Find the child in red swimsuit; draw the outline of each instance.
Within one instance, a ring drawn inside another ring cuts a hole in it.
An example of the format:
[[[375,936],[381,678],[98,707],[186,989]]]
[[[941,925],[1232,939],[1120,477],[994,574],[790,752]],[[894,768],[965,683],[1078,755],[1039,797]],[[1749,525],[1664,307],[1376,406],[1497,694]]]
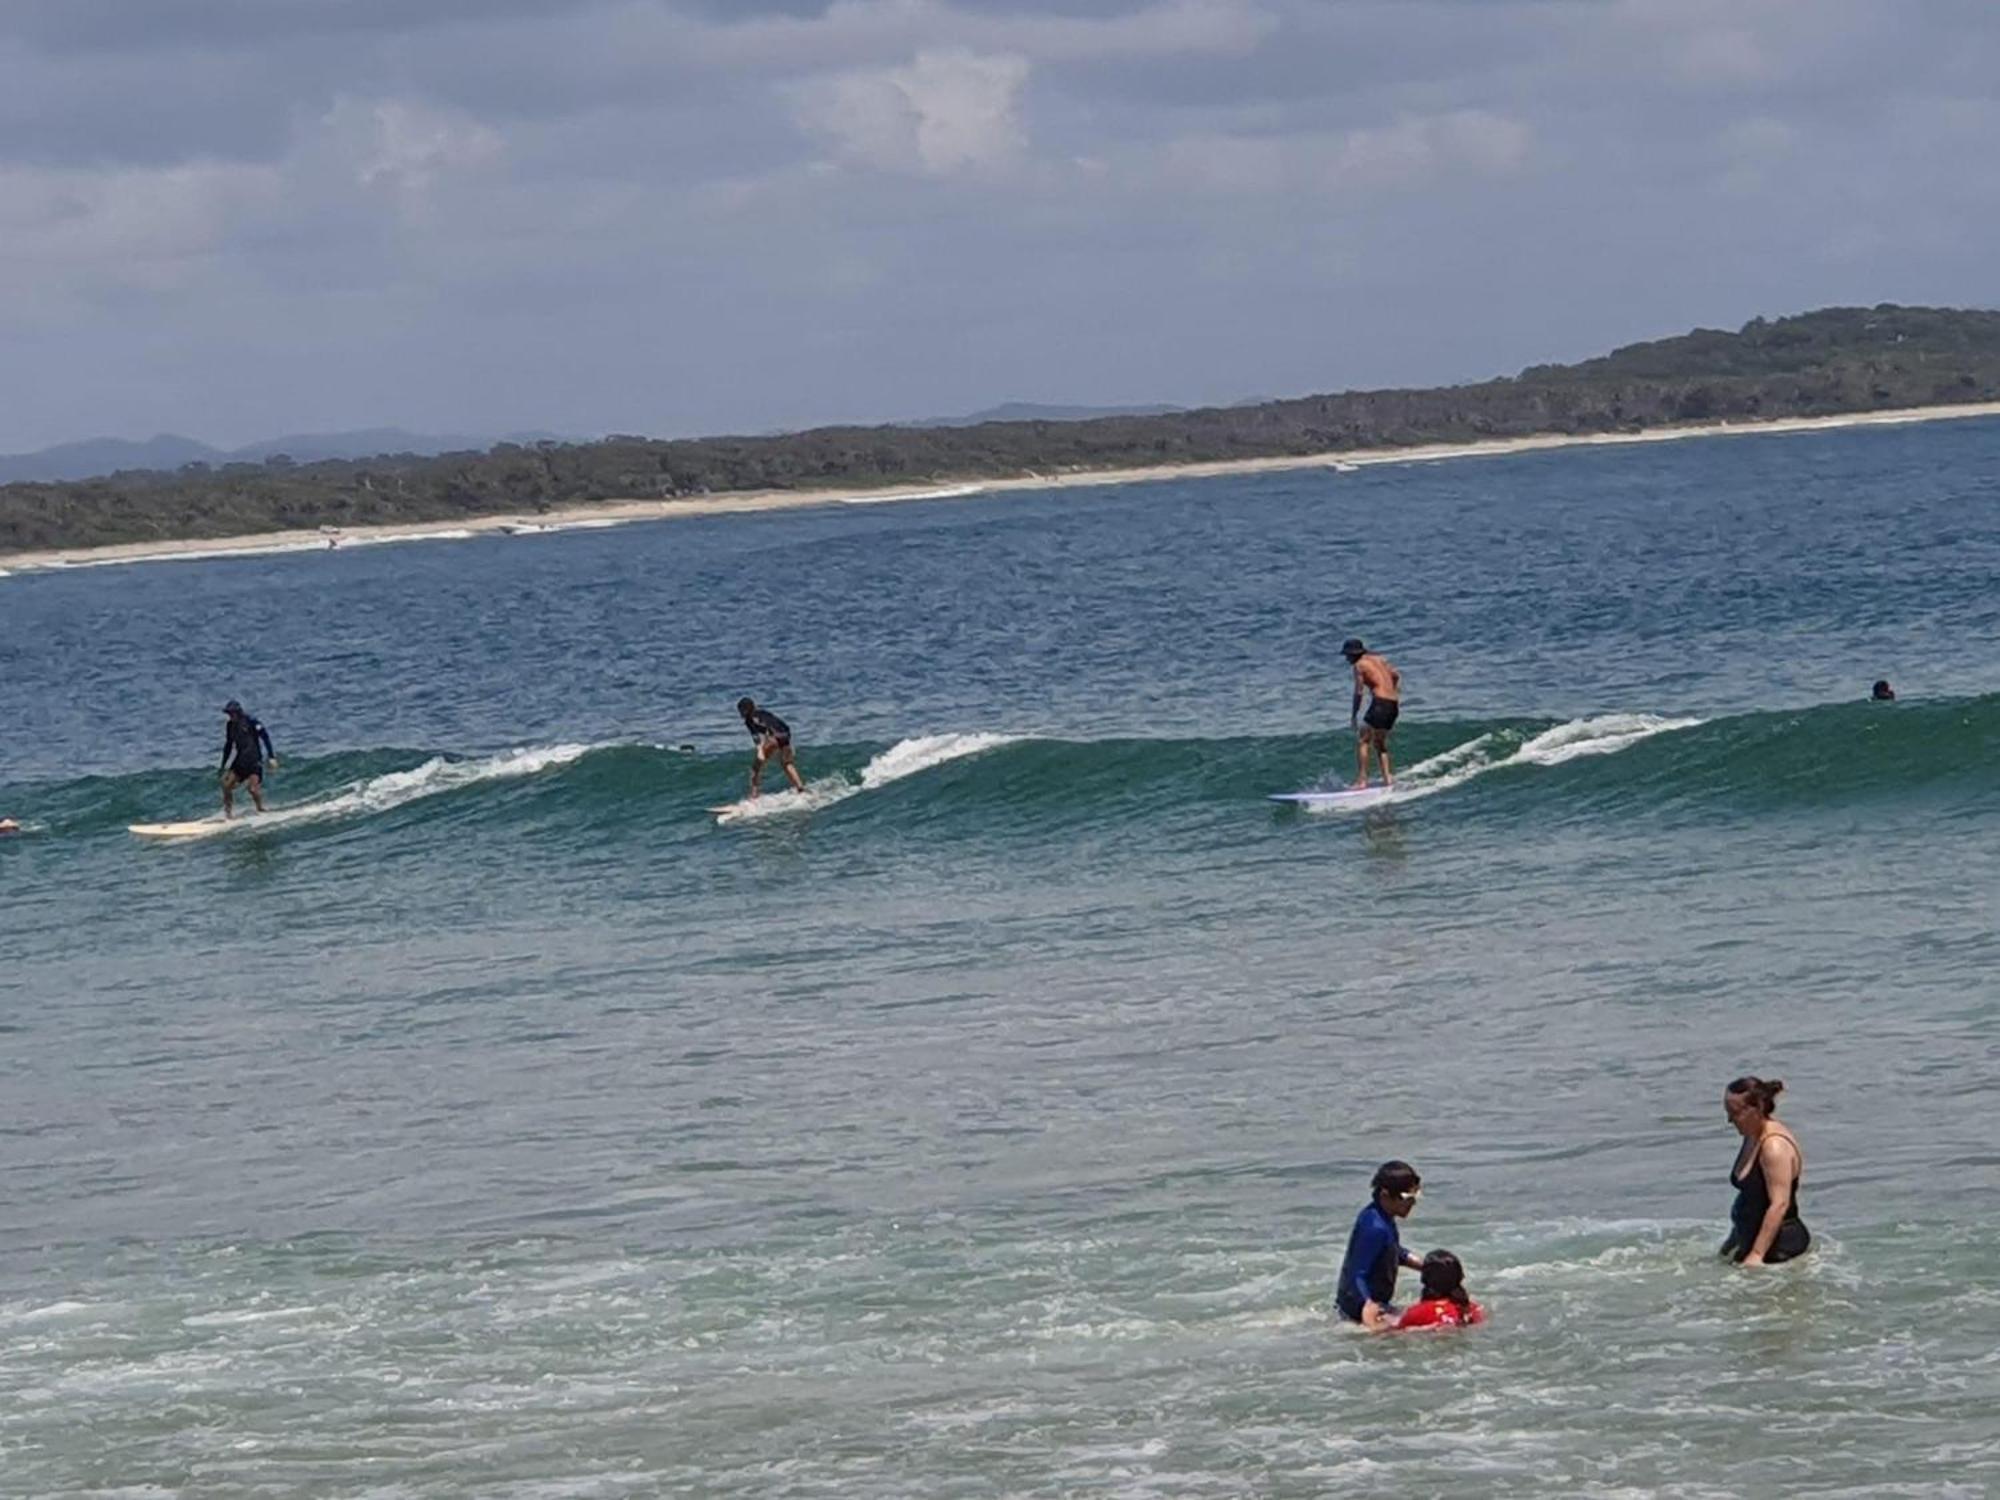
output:
[[[1433,1250],[1425,1256],[1421,1268],[1422,1299],[1406,1309],[1396,1327],[1400,1329],[1470,1326],[1485,1322],[1484,1310],[1465,1292],[1463,1266],[1454,1253],[1444,1250]]]

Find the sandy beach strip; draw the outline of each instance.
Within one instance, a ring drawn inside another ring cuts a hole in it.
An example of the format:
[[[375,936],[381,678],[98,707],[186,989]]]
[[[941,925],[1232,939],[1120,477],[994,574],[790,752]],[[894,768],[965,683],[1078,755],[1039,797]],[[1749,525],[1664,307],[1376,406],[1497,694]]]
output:
[[[995,478],[944,475],[924,484],[871,488],[742,491],[673,499],[608,500],[542,512],[495,514],[436,521],[311,529],[0,554],[0,577],[10,572],[344,549],[389,543],[502,535],[528,536],[660,520],[805,508],[844,503],[869,504],[1314,469],[1353,470],[1379,465],[1504,456],[1569,448],[1623,445],[1736,435],[1768,435],[1916,423],[2000,415],[2000,402],[1869,411],[1820,417],[1656,427],[1633,432],[1535,435],[1493,440],[1105,469],[1081,469]]]

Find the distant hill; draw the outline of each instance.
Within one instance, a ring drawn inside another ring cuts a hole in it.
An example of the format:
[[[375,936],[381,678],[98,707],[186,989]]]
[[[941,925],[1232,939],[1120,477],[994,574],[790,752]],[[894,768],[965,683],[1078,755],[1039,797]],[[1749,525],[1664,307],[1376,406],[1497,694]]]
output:
[[[27,453],[0,455],[0,483],[84,479],[129,469],[173,470],[193,461],[215,462],[224,460],[222,451],[195,440],[172,434],[161,434],[144,441],[104,438],[87,439],[53,446]]]
[[[500,436],[424,435],[393,427],[284,436],[226,450],[177,434],[161,434],[143,441],[103,437],[61,444],[28,453],[0,455],[0,484],[78,480],[137,470],[172,471],[195,461],[217,466],[233,462],[259,463],[280,453],[302,464],[335,459],[348,460],[391,454],[428,456],[457,451],[483,451],[501,441],[529,442],[561,439],[559,434],[536,432]]]
[[[619,436],[589,443],[500,443],[490,450],[419,457],[406,435],[371,434],[365,447],[391,441],[406,454],[285,464],[233,462],[202,469],[0,487],[0,552],[264,532],[291,528],[455,520],[482,515],[541,512],[604,500],[702,497],[731,491],[866,488],[1275,457],[1294,457],[1528,436],[1638,432],[1678,424],[1738,422],[2000,401],[2000,311],[1883,306],[1838,308],[1631,345],[1577,364],[1532,366],[1513,377],[1435,388],[1361,390],[1151,415],[1101,415],[1072,420],[984,420],[971,425],[836,427],[779,435],[670,440]]]
[[[1168,415],[1188,410],[1184,407],[1172,405],[1092,406],[1051,405],[1023,402],[1008,402],[963,416],[931,418],[895,424],[918,429],[974,426],[992,422],[1079,422],[1108,417]]]

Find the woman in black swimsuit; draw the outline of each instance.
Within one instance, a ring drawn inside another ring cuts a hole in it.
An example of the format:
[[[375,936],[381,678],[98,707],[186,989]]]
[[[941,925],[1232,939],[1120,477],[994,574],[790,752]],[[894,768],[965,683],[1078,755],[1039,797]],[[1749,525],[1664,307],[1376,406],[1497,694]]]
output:
[[[1729,1178],[1738,1193],[1731,1213],[1732,1227],[1720,1253],[1744,1265],[1774,1264],[1795,1258],[1810,1248],[1811,1237],[1798,1212],[1798,1194],[1803,1168],[1802,1152],[1793,1133],[1774,1119],[1775,1102],[1784,1085],[1779,1081],[1746,1076],[1728,1084],[1723,1104],[1730,1124],[1745,1138]]]

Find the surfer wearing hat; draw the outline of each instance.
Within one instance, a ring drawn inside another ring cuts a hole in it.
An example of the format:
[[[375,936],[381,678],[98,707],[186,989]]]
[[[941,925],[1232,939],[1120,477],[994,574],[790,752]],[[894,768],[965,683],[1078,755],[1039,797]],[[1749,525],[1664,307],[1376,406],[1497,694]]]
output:
[[[1371,748],[1379,757],[1384,787],[1394,785],[1388,740],[1400,712],[1400,673],[1383,657],[1368,650],[1359,638],[1348,638],[1340,650],[1353,671],[1353,694],[1349,726],[1358,730],[1358,778],[1354,785],[1357,790],[1369,786]],[[1365,715],[1361,712],[1365,692],[1370,701]]]
[[[749,796],[755,798],[760,795],[760,782],[766,762],[775,757],[781,765],[794,791],[804,792],[804,785],[795,765],[789,727],[783,720],[767,709],[760,708],[749,696],[738,700],[737,707],[746,728],[757,743],[750,775]]]
[[[233,699],[224,706],[226,724],[221,769],[223,812],[225,819],[233,817],[234,789],[240,785],[247,789],[257,811],[261,813],[266,810],[261,792],[266,760],[274,769],[278,763],[270,737],[261,723],[246,713],[239,702]]]

